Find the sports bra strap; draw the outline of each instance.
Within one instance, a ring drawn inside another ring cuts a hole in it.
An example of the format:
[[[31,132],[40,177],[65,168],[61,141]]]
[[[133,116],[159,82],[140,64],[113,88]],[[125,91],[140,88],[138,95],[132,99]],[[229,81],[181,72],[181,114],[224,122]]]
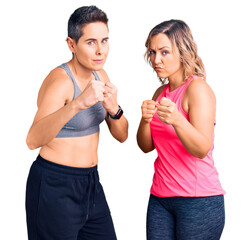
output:
[[[96,80],[100,81],[100,77],[98,75],[96,71],[93,71],[93,75],[94,75]]]
[[[72,81],[73,81],[74,85],[76,84],[75,78],[74,77],[70,69],[66,63],[64,63],[59,66],[57,67],[60,67],[64,69]],[[100,81],[101,80],[96,71],[94,71],[92,72],[96,80]]]
[[[78,86],[72,73],[70,69],[66,63],[64,63],[59,66],[59,67],[64,69],[65,70],[67,74],[70,78],[72,81],[74,85],[75,90],[77,87],[78,89]]]

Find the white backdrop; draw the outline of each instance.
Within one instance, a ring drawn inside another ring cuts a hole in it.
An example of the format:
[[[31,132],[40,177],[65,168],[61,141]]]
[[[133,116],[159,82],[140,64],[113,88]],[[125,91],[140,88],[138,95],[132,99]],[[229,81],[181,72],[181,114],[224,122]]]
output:
[[[172,18],[184,20],[190,27],[207,71],[207,80],[217,96],[217,119],[214,157],[222,185],[227,193],[225,197],[226,209],[226,225],[222,236],[222,240],[251,239],[250,225],[251,203],[250,185],[251,181],[250,166],[250,129],[251,116],[248,112],[250,108],[250,70],[251,40],[250,27],[251,19],[248,2],[243,0],[236,1],[226,0],[217,1],[173,0],[138,1],[134,0],[120,1],[103,0],[75,1],[58,0],[30,1],[10,1],[0,6],[1,42],[1,85],[0,89],[1,113],[1,137],[0,212],[1,224],[0,239],[27,239],[25,212],[25,188],[28,172],[31,164],[38,154],[38,150],[31,151],[26,147],[25,139],[35,113],[37,94],[43,80],[50,70],[72,58],[65,41],[67,34],[67,22],[71,13],[80,6],[94,4],[106,12],[109,18],[110,40],[110,51],[108,59],[104,67],[113,83],[118,87],[118,95],[119,101],[129,122],[129,139],[122,145],[112,138],[105,123],[101,124],[101,131],[99,151],[99,169],[101,181],[104,187],[113,218],[117,234],[119,240],[144,240],[146,211],[153,172],[153,164],[157,152],[146,154],[141,152],[136,143],[136,133],[141,115],[140,107],[143,100],[151,98],[155,90],[159,85],[158,79],[143,57],[145,50],[144,44],[149,32],[156,24]]]

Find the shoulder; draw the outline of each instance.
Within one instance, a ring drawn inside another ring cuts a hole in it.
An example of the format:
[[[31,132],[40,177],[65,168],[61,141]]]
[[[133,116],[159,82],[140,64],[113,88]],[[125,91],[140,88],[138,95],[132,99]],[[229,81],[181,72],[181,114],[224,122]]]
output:
[[[71,80],[63,68],[57,67],[50,72],[44,80],[41,87],[39,91],[38,99],[38,103],[46,96],[52,94],[61,98],[65,98],[65,100],[66,100],[72,96],[73,96],[74,86]]]
[[[110,80],[105,70],[103,69],[97,71],[96,72],[98,75],[101,81],[105,83],[110,82]]]
[[[210,88],[208,84],[205,80],[200,77],[195,77],[190,83],[187,88],[187,90],[194,90],[202,88]]]
[[[69,86],[72,82],[68,75],[67,74],[65,70],[59,67],[58,67],[54,69],[48,74],[43,83],[44,84],[48,86],[53,85],[59,85],[63,87],[65,86]]]
[[[155,101],[164,89],[166,86],[166,84],[165,84],[161,86],[155,91],[155,92],[152,99],[153,100]]]
[[[206,81],[199,77],[195,78],[194,78],[188,86],[184,96],[185,100],[187,97],[188,101],[188,102],[192,102],[206,98],[210,99],[210,100],[215,102],[216,100],[215,96],[213,91]]]

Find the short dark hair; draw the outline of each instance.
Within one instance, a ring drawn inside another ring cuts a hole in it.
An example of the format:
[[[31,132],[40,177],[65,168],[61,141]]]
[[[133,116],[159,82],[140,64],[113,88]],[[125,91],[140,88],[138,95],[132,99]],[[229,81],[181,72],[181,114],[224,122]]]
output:
[[[106,13],[104,12],[100,9],[95,6],[84,6],[75,10],[71,16],[70,17],[68,23],[68,37],[69,37],[75,40],[77,44],[79,39],[83,34],[82,29],[86,24],[96,22],[102,22],[106,24],[107,26],[108,20]]]

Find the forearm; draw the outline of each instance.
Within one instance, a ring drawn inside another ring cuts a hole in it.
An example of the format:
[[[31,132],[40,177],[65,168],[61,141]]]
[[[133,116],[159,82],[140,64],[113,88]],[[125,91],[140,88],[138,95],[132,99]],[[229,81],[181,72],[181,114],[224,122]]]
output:
[[[106,121],[108,125],[110,131],[113,137],[117,140],[122,143],[123,142],[127,139],[128,135],[128,122],[126,118],[125,118],[123,114],[120,119],[113,119],[109,117]]]
[[[143,119],[142,118],[138,129],[137,136],[137,141],[138,145],[143,152],[146,153],[151,151],[155,149],[155,147],[152,140],[151,132],[150,127],[150,123],[147,123],[143,121]]]
[[[43,118],[38,121],[33,123],[30,129],[26,140],[27,144],[30,149],[35,149],[39,147],[43,146],[47,144],[54,138],[55,138],[58,133],[61,129],[79,110],[77,105],[74,100],[72,101],[55,112]]]
[[[209,151],[211,147],[212,143],[212,139],[210,139],[197,130],[189,121],[182,116],[179,121],[175,124],[173,126],[176,132],[176,133],[183,145],[190,154],[201,159],[205,157]]]

